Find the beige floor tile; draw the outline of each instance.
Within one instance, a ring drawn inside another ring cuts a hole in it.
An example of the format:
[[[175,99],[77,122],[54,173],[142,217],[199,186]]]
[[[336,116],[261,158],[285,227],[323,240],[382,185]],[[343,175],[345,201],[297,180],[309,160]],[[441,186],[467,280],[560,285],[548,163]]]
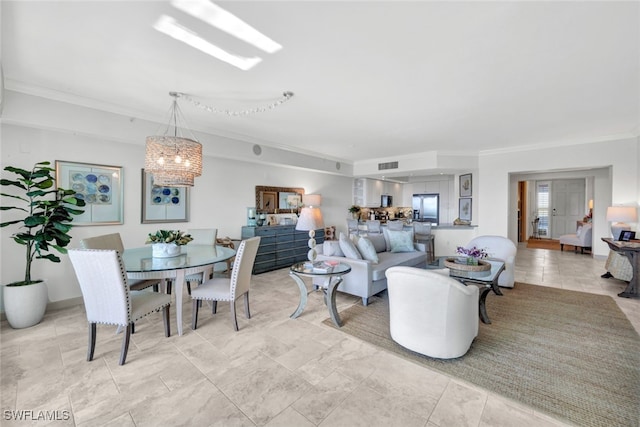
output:
[[[456,426],[565,425],[560,421],[522,405],[410,362],[323,324],[329,315],[320,292],[311,293],[307,308],[298,319],[289,319],[298,304],[299,292],[287,269],[256,276],[250,293],[252,318],[246,319],[240,303],[238,318],[241,330],[234,333],[227,304],[219,304],[217,315],[211,315],[210,306],[201,308],[198,330],[191,330],[191,301],[185,293],[183,336],[177,336],[175,329],[175,310],[172,310],[172,336],[165,339],[160,315],[149,317],[137,325],[125,366],[118,365],[122,335],[116,335],[114,327],[99,325],[94,362],[86,362],[87,326],[84,310],[79,306],[48,313],[42,323],[32,328],[13,330],[4,321],[0,326],[0,377],[2,410],[69,411],[70,420],[50,424],[86,426],[104,425],[133,426],[199,425],[240,426],[422,426],[433,427]],[[623,281],[600,278],[604,271],[604,260],[569,252],[527,249],[520,244],[515,269],[516,281],[611,296],[640,332],[640,301],[616,296],[627,286]],[[338,310],[362,302],[359,298],[339,293]],[[3,420],[3,425],[23,425],[10,420]]]

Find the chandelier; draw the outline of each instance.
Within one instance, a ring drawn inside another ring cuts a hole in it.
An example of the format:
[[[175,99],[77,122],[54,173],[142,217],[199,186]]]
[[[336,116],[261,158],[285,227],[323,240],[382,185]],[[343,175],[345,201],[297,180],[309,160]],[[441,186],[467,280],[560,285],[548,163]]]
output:
[[[177,103],[178,92],[172,92],[168,94],[174,98],[170,111],[170,120],[164,135],[148,136],[146,140],[145,171],[152,174],[154,185],[178,187],[190,187],[194,185],[194,178],[202,174],[202,146],[192,134],[193,139],[186,138],[179,134],[179,121],[182,115]],[[174,129],[173,136],[169,135],[172,124]]]

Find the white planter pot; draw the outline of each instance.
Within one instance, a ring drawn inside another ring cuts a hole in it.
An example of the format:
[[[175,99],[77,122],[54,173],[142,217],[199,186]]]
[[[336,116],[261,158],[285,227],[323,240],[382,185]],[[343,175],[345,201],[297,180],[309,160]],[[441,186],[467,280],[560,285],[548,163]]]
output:
[[[152,257],[157,258],[163,258],[174,257],[180,255],[181,251],[181,247],[173,243],[153,243],[152,246]]]
[[[37,324],[43,319],[48,301],[48,291],[45,281],[34,283],[34,284],[22,286],[4,286],[3,297],[5,313],[8,322],[12,328],[17,329],[25,328],[33,326]]]

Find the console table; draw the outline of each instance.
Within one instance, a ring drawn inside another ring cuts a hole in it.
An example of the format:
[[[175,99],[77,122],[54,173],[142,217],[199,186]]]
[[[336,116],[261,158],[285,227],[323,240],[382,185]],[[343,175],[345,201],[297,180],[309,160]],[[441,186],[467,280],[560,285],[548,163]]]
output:
[[[257,274],[282,268],[287,267],[307,259],[308,245],[309,236],[307,231],[295,231],[295,225],[278,225],[276,226],[243,226],[241,232],[241,237],[243,240],[253,237],[260,236],[261,238],[253,269],[253,274]],[[324,229],[316,230],[315,240],[318,245],[324,243]]]
[[[632,277],[624,291],[618,294],[618,296],[628,298],[640,298],[640,291],[638,274],[640,271],[640,240],[636,240],[627,242],[623,241],[616,241],[611,238],[602,238],[602,241],[608,244],[609,248],[612,250],[620,253],[628,258],[632,267]]]

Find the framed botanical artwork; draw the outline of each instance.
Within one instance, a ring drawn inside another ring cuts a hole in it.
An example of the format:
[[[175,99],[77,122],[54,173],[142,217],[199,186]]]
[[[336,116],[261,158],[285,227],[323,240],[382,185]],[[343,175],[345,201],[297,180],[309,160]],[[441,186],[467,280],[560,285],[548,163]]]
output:
[[[189,222],[189,209],[188,188],[182,187],[175,187],[155,185],[153,181],[153,175],[144,171],[142,169],[142,208],[141,223],[148,223]]]
[[[74,217],[72,224],[81,226],[86,225],[112,225],[123,224],[124,220],[123,197],[123,167],[86,163],[82,163],[56,160],[56,181],[58,188],[71,189],[76,192],[76,197],[83,199],[86,203],[83,213]]]
[[[472,174],[467,174],[463,175],[460,175],[459,182],[459,196],[462,197],[471,197],[472,195]]]
[[[460,198],[459,201],[459,219],[466,221],[471,221],[472,217],[472,199],[470,198]]]

